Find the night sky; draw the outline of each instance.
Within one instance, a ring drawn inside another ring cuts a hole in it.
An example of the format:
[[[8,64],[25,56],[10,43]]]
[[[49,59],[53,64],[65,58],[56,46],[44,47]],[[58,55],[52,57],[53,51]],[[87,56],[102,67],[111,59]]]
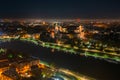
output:
[[[117,1],[113,0],[0,0],[0,18],[120,18],[120,1],[118,0]]]

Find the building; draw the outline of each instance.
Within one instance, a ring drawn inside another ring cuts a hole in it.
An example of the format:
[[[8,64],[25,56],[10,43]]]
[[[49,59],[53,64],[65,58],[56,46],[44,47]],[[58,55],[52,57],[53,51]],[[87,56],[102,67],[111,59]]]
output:
[[[32,66],[36,66],[40,67],[40,62],[39,58],[36,58],[25,54],[24,56],[24,54],[14,53],[15,52],[12,53],[11,51],[7,51],[6,54],[4,54],[0,55],[0,80],[18,80],[24,76],[25,77],[29,77],[33,76],[29,74],[26,72],[30,72],[32,67]],[[42,65],[41,69],[43,67]],[[12,56],[9,56],[10,55]]]

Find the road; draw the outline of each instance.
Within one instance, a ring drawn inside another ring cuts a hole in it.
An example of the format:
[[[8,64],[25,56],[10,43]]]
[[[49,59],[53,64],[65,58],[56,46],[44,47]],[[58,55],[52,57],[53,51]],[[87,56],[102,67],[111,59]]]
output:
[[[62,68],[58,68],[57,66],[57,68],[52,66],[47,63],[43,61],[42,60],[40,64],[42,64],[46,66],[51,68],[51,70],[55,71],[55,75],[54,76],[63,78],[65,80],[96,80],[93,78],[91,78],[87,76],[77,73],[67,69]]]

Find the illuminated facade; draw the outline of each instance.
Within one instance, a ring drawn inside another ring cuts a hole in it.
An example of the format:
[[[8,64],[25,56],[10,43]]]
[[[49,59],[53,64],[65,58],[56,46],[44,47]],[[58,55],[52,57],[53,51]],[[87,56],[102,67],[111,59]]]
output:
[[[85,35],[86,35],[85,31],[83,26],[80,25],[75,31],[77,34],[78,32],[77,37],[82,39],[86,39]]]
[[[29,55],[26,59],[25,57],[27,56],[23,55],[25,56],[21,55],[16,55],[19,56],[15,58],[11,56],[12,57],[8,57],[7,55],[8,54],[4,55],[4,59],[2,55],[2,58],[0,54],[0,80],[23,80],[19,78],[23,78],[27,77],[27,78],[32,76],[31,71],[31,67],[34,66],[38,66],[41,70],[41,68],[45,68],[45,66],[41,64],[40,66],[40,60],[38,58],[34,58],[30,56]],[[10,54],[13,55],[15,56],[15,54]]]

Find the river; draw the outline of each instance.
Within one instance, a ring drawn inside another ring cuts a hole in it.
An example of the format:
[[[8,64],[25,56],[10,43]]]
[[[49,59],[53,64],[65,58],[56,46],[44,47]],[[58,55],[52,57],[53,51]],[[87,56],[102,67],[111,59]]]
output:
[[[67,52],[57,51],[51,52],[51,49],[43,47],[38,46],[28,42],[18,41],[20,40],[13,40],[15,41],[7,42],[0,43],[0,47],[10,49],[16,51],[23,52],[23,53],[32,55],[38,57],[42,60],[55,65],[59,67],[66,68],[70,70],[72,70],[76,72],[80,72],[78,73],[91,77],[95,78],[97,80],[118,80],[120,79],[119,74],[120,76],[120,64],[110,63],[104,60],[97,59],[92,57],[88,57],[77,55],[66,53]]]

